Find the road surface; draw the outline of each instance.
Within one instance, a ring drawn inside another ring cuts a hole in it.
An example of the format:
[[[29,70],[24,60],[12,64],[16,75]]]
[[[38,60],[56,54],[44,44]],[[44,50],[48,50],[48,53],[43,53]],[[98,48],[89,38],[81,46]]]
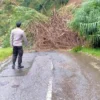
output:
[[[25,67],[24,69],[18,70],[16,64],[16,69],[14,70],[11,69],[11,64],[8,65],[0,71],[0,100],[100,100],[100,61],[94,59],[89,57],[82,54],[71,54],[67,52],[66,53],[56,52],[35,52],[31,53],[25,53],[23,58],[23,64]]]

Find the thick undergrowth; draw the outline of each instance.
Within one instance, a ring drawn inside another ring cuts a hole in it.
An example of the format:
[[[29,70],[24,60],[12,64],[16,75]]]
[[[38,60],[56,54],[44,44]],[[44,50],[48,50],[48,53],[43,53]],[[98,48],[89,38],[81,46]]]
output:
[[[79,32],[80,34],[81,35],[86,38],[86,39],[90,45],[91,46],[95,48],[96,48],[100,47],[100,0],[88,0],[84,2],[83,2],[81,6],[77,9],[76,10],[74,14],[73,21],[72,19],[71,25],[74,30]]]

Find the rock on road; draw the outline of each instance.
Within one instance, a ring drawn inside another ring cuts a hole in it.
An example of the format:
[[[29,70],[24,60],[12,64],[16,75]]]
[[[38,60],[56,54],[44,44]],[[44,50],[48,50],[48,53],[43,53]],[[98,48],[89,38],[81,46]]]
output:
[[[17,68],[14,70],[11,69],[11,64],[7,65],[5,68],[0,71],[0,100],[100,100],[100,77],[99,79],[100,73],[100,61],[98,61],[94,59],[89,57],[82,54],[75,54],[56,52],[35,52],[31,53],[25,53],[23,59],[23,64],[25,67],[24,69],[18,70]]]

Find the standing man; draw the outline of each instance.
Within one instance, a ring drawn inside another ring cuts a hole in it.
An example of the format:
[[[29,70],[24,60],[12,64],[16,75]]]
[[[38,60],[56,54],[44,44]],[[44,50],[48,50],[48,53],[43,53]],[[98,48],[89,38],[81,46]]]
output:
[[[24,32],[20,27],[21,27],[21,22],[17,22],[16,24],[16,28],[11,31],[10,39],[10,43],[13,48],[13,56],[12,63],[13,61],[12,69],[15,69],[15,63],[18,56],[18,69],[23,68],[25,67],[21,65],[22,61],[23,51],[23,46],[22,48],[23,43],[22,43],[24,39],[24,42],[27,46],[27,41],[26,36]]]

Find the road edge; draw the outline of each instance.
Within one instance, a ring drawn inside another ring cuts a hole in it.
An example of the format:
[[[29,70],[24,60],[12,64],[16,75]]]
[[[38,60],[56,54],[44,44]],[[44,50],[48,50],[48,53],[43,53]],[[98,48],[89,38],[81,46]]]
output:
[[[2,68],[3,68],[10,63],[12,59],[11,60],[11,56],[2,62],[0,62],[0,70],[2,70]]]

